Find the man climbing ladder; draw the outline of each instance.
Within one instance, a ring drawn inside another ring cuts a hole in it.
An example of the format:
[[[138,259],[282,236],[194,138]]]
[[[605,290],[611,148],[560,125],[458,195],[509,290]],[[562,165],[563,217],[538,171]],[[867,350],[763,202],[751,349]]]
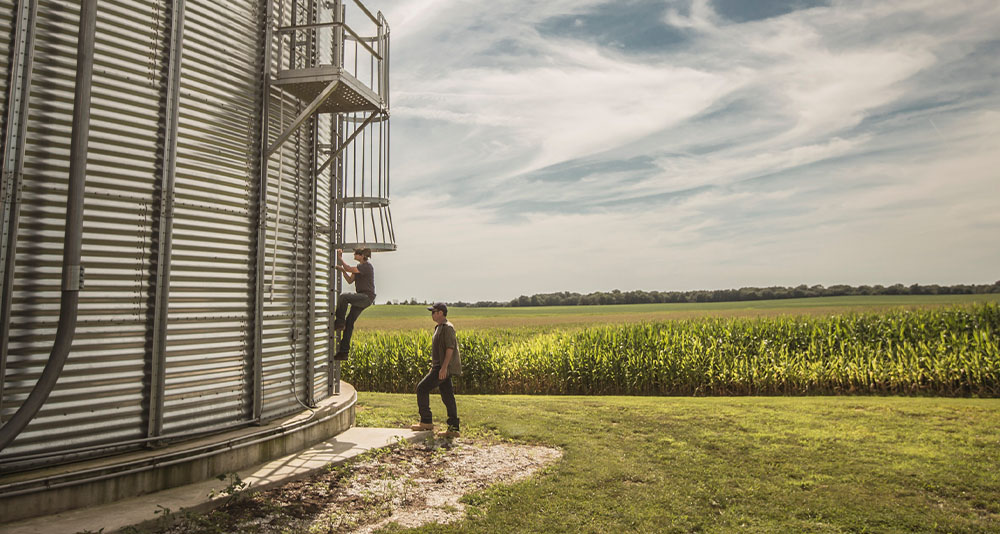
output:
[[[354,325],[359,315],[368,307],[374,303],[375,297],[374,269],[370,262],[371,249],[367,248],[354,249],[354,258],[358,263],[356,267],[344,263],[341,249],[336,249],[337,259],[336,269],[342,272],[346,282],[355,284],[356,292],[344,292],[339,296],[335,313],[334,329],[343,332],[338,351],[333,358],[337,360],[346,360],[349,352]]]

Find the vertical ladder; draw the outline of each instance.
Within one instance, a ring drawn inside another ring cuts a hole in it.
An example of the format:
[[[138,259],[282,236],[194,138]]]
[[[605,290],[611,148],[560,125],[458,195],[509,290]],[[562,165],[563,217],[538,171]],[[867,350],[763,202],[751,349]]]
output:
[[[37,12],[37,0],[20,0],[15,11],[11,74],[8,83],[8,94],[6,102],[6,130],[3,134],[3,149],[0,155],[0,401],[2,401],[5,381],[14,278],[25,145],[27,130],[28,109],[34,51],[34,40]]]

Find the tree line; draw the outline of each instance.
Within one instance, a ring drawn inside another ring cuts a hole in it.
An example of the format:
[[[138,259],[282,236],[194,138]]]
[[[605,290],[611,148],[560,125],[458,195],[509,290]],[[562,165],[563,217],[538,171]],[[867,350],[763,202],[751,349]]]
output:
[[[842,284],[826,287],[822,285],[786,287],[747,287],[736,289],[678,291],[648,291],[636,290],[623,292],[617,289],[609,292],[595,292],[584,294],[573,292],[562,292],[522,295],[509,301],[452,302],[447,305],[457,307],[514,307],[607,305],[618,304],[728,302],[836,296],[909,295],[943,295],[1000,293],[1000,280],[992,284],[927,285],[915,284],[910,285],[896,284],[888,286],[878,285],[851,286]],[[412,299],[398,304],[425,304]]]

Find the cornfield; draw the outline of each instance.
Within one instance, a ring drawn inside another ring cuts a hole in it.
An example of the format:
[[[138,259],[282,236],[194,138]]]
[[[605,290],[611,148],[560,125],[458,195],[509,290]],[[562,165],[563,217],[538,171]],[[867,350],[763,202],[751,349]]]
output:
[[[825,317],[711,318],[587,327],[575,329],[497,329],[462,331],[458,325],[464,373],[457,383],[458,392],[483,393],[635,395],[754,395],[881,394],[1000,397],[1000,305],[992,303],[959,308],[859,313]],[[425,331],[363,332],[356,334],[354,351],[343,368],[343,378],[363,391],[411,392],[430,365],[430,328]]]

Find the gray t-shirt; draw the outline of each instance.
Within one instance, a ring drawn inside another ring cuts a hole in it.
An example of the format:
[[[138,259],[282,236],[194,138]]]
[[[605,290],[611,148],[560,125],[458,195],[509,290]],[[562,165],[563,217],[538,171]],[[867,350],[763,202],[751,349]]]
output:
[[[357,293],[362,293],[368,295],[374,304],[375,296],[374,269],[370,262],[362,262],[357,265],[358,273],[356,273],[354,282]]]
[[[432,366],[436,367],[441,366],[445,357],[447,348],[455,349],[449,363],[448,374],[457,376],[462,374],[462,368],[460,355],[456,332],[451,322],[446,322],[436,326],[432,338]]]

